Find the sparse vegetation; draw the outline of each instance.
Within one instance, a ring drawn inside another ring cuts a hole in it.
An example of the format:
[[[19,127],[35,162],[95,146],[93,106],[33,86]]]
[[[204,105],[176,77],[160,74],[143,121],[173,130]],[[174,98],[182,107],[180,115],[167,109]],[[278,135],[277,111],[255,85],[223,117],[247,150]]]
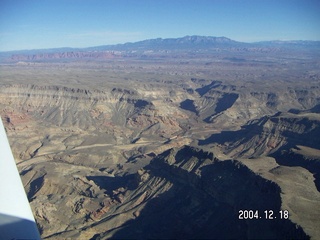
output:
[[[75,238],[80,239],[135,238],[209,238],[213,235],[230,238],[320,238],[319,149],[320,60],[318,51],[310,51],[309,47],[287,48],[268,46],[253,47],[241,45],[231,48],[228,40],[222,52],[215,48],[210,50],[158,49],[154,51],[125,49],[112,59],[108,58],[82,57],[62,58],[52,53],[50,59],[20,59],[16,56],[9,62],[0,64],[0,109],[14,155],[43,239]],[[289,210],[289,219],[272,221],[238,220],[239,209],[246,210]],[[227,222],[232,229],[220,227]]]

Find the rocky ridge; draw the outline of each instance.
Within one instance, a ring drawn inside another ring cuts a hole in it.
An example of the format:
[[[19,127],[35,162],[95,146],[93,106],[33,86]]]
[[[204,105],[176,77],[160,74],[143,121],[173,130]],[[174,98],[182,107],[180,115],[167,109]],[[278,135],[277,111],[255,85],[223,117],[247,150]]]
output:
[[[256,209],[280,209],[281,202],[280,197],[280,189],[275,184],[256,175],[238,161],[220,161],[210,153],[189,146],[176,149],[172,149],[160,154],[134,176],[119,177],[113,185],[109,185],[107,177],[86,177],[97,184],[101,190],[106,190],[105,194],[111,195],[108,203],[103,203],[97,213],[91,213],[87,219],[83,221],[82,231],[72,229],[48,236],[46,239],[91,237],[95,239],[118,238],[128,237],[133,238],[145,237],[152,238],[160,237],[165,238],[179,237],[192,238],[209,238],[213,236],[220,236],[254,238],[266,237],[262,228],[269,232],[268,237],[272,238],[298,236],[302,238],[308,238],[303,232],[289,221],[274,221],[262,220],[258,222],[248,221],[237,221],[239,208],[245,203],[249,206],[253,204]],[[83,203],[77,212],[87,211]],[[219,227],[225,224],[232,227],[227,229]],[[250,201],[246,196],[246,192],[250,192]],[[97,232],[94,236],[90,235],[91,232]],[[99,218],[99,223],[92,223]],[[256,199],[264,199],[263,203]],[[105,195],[104,202],[109,198]],[[117,190],[111,188],[117,185]],[[180,219],[186,219],[182,223]],[[238,189],[235,193],[234,189]]]

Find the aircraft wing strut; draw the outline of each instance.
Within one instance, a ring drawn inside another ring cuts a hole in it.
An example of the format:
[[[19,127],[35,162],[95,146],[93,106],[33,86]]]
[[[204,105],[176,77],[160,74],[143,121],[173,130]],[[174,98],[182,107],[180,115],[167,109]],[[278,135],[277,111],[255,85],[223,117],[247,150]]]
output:
[[[41,239],[26,194],[14,159],[12,153],[7,137],[1,118],[0,119],[0,190],[0,239],[7,240],[13,239],[17,240],[21,239],[28,240],[36,240]]]

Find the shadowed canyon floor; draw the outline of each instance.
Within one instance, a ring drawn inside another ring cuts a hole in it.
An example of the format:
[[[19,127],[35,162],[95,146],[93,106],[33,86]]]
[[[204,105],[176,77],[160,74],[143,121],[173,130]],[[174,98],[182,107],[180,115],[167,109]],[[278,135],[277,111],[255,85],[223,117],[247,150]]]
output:
[[[0,111],[25,189],[43,239],[175,238],[298,239],[320,239],[320,207],[320,60],[310,52],[296,54],[288,52],[280,56],[274,51],[263,52],[259,49],[248,53],[236,52],[171,56],[146,55],[97,60],[78,60],[66,61],[20,58],[15,61],[0,64]],[[239,219],[240,210],[251,210],[259,212],[259,218]],[[267,219],[265,211],[273,210],[273,219]],[[285,209],[289,212],[288,218],[280,215]]]

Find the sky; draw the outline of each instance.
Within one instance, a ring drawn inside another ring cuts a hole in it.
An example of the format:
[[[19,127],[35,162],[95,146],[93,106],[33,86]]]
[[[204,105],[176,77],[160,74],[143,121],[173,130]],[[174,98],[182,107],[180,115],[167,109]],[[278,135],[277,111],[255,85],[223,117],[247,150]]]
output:
[[[275,40],[320,40],[320,0],[172,0],[26,0],[0,0],[0,51],[69,47],[74,47],[78,48],[132,42],[155,38],[175,38],[190,35],[215,36],[224,36],[237,41],[248,42]]]

